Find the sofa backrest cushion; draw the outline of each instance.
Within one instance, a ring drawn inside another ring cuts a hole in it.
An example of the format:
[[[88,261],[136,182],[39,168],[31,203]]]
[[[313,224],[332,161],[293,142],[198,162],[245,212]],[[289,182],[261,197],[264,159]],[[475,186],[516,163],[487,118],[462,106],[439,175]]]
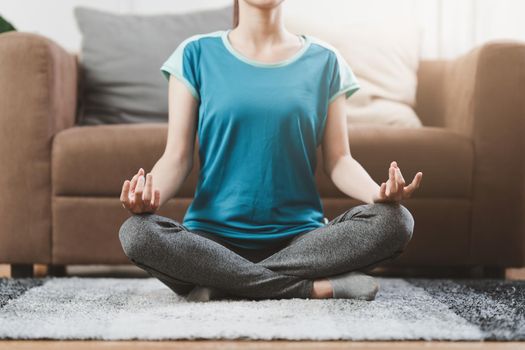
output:
[[[181,42],[191,35],[232,27],[232,6],[176,14],[147,15],[116,14],[84,7],[76,7],[74,12],[82,37],[82,46],[79,56],[82,78],[82,87],[77,124],[84,125],[151,122],[168,122],[168,85],[158,68]]]
[[[217,8],[176,14],[146,15],[116,14],[84,7],[75,7],[75,14],[82,36],[82,49],[79,56],[80,61],[82,86],[77,123],[82,125],[124,123],[157,122],[168,122],[167,84],[158,69],[178,44],[191,35],[224,29],[232,26],[232,6]],[[407,127],[419,127],[423,124],[414,112],[421,39],[421,30],[413,21],[351,20],[344,13],[339,14],[331,7],[326,7],[316,2],[309,2],[307,7],[302,1],[287,1],[285,9],[285,25],[290,31],[314,36],[326,41],[336,47],[351,66],[361,85],[361,89],[347,100],[347,118],[349,127],[375,125]],[[345,0],[332,0],[333,5]]]
[[[347,118],[349,127],[374,124],[404,127],[418,127],[423,126],[414,111],[417,86],[417,74],[420,57],[422,30],[413,18],[386,16],[380,13],[373,16],[366,16],[360,13],[348,13],[349,6],[346,0],[314,1],[290,0],[286,2],[284,19],[287,29],[293,32],[312,35],[328,42],[337,48],[352,68],[361,85],[361,89],[347,100]]]

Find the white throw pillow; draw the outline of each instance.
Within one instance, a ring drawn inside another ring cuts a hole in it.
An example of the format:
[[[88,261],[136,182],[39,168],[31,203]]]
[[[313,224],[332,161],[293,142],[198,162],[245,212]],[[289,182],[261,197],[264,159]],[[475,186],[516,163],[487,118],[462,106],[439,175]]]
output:
[[[422,30],[415,20],[410,18],[353,20],[346,19],[344,0],[320,1],[286,0],[284,20],[286,28],[293,33],[301,33],[314,36],[335,46],[353,70],[362,88],[346,101],[348,125],[380,125],[402,127],[421,127],[422,123],[414,111],[417,83],[417,72],[419,64]],[[337,6],[326,6],[338,3],[342,6],[339,11]]]

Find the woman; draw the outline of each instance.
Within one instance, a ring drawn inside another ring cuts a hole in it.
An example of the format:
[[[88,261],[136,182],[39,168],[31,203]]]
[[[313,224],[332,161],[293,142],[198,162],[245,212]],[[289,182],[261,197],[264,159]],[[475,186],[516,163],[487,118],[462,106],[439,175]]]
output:
[[[373,300],[380,284],[362,271],[401,254],[411,238],[414,224],[413,215],[399,202],[411,195],[420,186],[422,175],[419,171],[407,187],[396,161],[390,164],[387,181],[378,186],[350,153],[344,101],[360,88],[351,69],[335,48],[315,37],[290,33],[283,26],[281,0],[242,0],[234,6],[234,28],[191,36],[181,43],[162,66],[161,71],[169,81],[169,114],[168,137],[165,152],[148,174],[141,168],[131,180],[124,181],[121,196],[122,205],[133,214],[122,226],[119,235],[124,251],[132,262],[190,300],[208,300],[225,296],[257,299],[270,298],[350,298]],[[316,148],[322,146],[324,170],[342,192],[367,204],[355,206],[327,223],[315,184]],[[200,173],[195,195],[182,223],[155,213],[158,208],[175,195],[191,170],[196,132],[199,140]]]

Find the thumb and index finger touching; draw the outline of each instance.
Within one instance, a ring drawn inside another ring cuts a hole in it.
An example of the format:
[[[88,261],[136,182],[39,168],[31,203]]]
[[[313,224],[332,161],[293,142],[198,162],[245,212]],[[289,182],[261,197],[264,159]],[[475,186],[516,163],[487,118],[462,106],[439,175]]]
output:
[[[405,181],[398,166],[397,165],[397,161],[396,163],[395,161],[390,164],[395,167],[395,176],[400,180],[403,185],[403,191],[405,195],[409,195],[416,190],[416,189],[420,187],[420,185],[422,178],[423,173],[421,172],[417,172],[413,179],[411,183],[406,186],[405,185]]]
[[[160,192],[157,190],[153,190],[153,180],[151,172],[145,176],[145,172],[143,168],[140,168],[137,173],[133,176],[131,180],[125,180],[122,189],[120,199],[122,203],[123,207],[134,212],[137,207],[141,207],[141,211],[150,210],[155,210],[158,208],[160,200]]]

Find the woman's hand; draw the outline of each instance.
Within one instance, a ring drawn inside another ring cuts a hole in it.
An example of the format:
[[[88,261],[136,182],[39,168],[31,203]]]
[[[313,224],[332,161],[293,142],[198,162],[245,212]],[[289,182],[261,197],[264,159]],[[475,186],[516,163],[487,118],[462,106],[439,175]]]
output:
[[[157,189],[153,190],[153,178],[151,172],[144,176],[144,169],[140,168],[137,174],[134,175],[131,181],[127,180],[124,181],[120,198],[123,207],[127,209],[133,214],[148,213],[153,213],[158,209],[160,201],[160,191]]]
[[[420,187],[422,176],[422,172],[418,172],[411,183],[407,186],[405,186],[405,181],[397,164],[394,160],[389,167],[389,178],[386,183],[384,181],[380,186],[379,193],[374,197],[373,201],[374,203],[381,202],[397,202],[410,197],[415,190]]]

